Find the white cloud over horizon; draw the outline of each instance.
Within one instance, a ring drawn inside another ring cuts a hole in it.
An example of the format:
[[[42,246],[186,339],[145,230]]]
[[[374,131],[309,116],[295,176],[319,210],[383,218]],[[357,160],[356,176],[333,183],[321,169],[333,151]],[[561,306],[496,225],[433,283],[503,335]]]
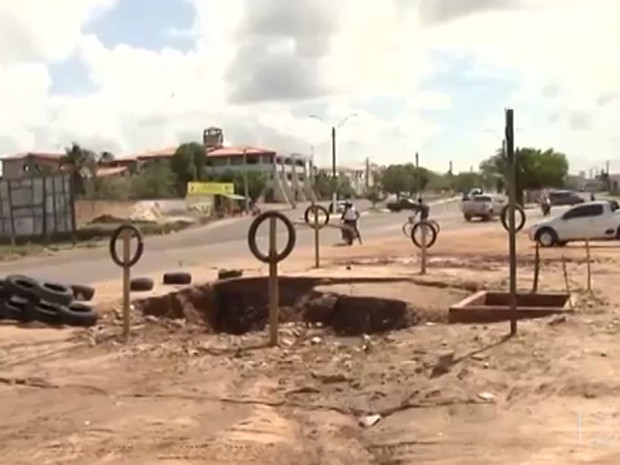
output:
[[[300,0],[284,3],[274,0],[175,0],[190,3],[195,9],[195,23],[185,31],[162,23],[167,34],[192,38],[194,46],[186,50],[173,47],[155,50],[127,45],[108,46],[90,26],[126,0],[57,0],[53,3],[0,0],[0,155],[29,150],[58,150],[74,141],[95,149],[120,153],[156,149],[199,138],[203,128],[213,125],[222,127],[229,142],[268,146],[288,152],[308,152],[313,145],[319,162],[327,160],[329,129],[307,115],[318,112],[331,125],[353,112],[359,114],[339,130],[338,151],[343,163],[358,163],[368,156],[379,164],[411,160],[414,152],[420,150],[425,166],[443,170],[452,159],[457,170],[477,164],[496,148],[502,128],[502,110],[509,105],[516,110],[517,144],[556,148],[568,154],[573,170],[587,169],[608,159],[618,160],[616,126],[620,119],[620,28],[616,27],[620,4],[617,0],[508,0],[382,0]],[[76,58],[86,68],[92,88],[65,96],[53,91],[52,64]],[[488,92],[490,101],[468,102],[472,88],[451,82],[465,77]],[[497,81],[510,81],[510,90],[495,88]],[[464,58],[469,68],[450,67]]]

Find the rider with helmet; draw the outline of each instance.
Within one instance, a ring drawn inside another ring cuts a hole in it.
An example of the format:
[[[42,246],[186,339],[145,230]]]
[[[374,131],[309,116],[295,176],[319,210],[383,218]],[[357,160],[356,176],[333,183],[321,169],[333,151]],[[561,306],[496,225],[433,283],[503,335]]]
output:
[[[356,208],[350,200],[345,200],[343,204],[344,208],[341,218],[341,220],[344,224],[352,229],[361,243],[361,237],[359,233],[358,226],[358,222],[360,215]]]

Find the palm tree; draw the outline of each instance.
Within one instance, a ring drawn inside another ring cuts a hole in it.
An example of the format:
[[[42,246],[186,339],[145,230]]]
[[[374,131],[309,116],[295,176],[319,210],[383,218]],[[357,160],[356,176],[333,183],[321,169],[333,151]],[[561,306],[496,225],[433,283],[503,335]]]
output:
[[[97,155],[92,151],[84,149],[75,142],[71,146],[65,149],[66,154],[61,160],[61,167],[67,167],[71,173],[74,192],[77,195],[84,195],[86,190],[85,187],[85,178],[93,178],[96,176],[97,160]]]

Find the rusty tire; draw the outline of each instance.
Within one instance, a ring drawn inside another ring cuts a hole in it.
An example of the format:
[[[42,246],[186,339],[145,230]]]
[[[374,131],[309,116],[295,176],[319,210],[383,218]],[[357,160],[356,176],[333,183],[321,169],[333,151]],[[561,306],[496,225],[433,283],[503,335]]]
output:
[[[515,205],[515,232],[521,231],[525,225],[526,219],[526,215],[524,210],[521,206]],[[509,206],[507,205],[502,208],[500,215],[501,222],[503,227],[506,231],[510,230],[509,226],[508,217]],[[520,219],[519,222],[516,217],[518,212]]]
[[[109,247],[110,255],[114,263],[120,267],[125,268],[125,267],[129,268],[135,265],[139,261],[143,254],[144,250],[144,246],[143,237],[140,231],[136,226],[130,224],[126,224],[118,227],[112,234],[110,238]],[[138,242],[136,250],[133,257],[130,258],[129,262],[125,263],[122,260],[118,255],[116,248],[116,244],[120,238],[121,234],[128,230],[136,237]]]
[[[424,220],[416,223],[413,227],[411,231],[411,239],[413,243],[416,247],[421,248],[422,244],[418,240],[416,236],[417,230],[422,227],[427,227],[427,229],[430,233],[430,238],[427,243],[426,246],[427,249],[431,248],[435,243],[438,237],[438,233],[434,226],[429,222]]]
[[[269,263],[273,261],[280,262],[289,256],[295,247],[296,239],[296,231],[290,219],[280,212],[272,210],[260,214],[253,220],[248,231],[248,245],[253,255],[260,261],[264,263]],[[271,218],[274,218],[284,223],[288,233],[288,239],[285,247],[280,253],[276,253],[275,257],[271,257],[269,253],[265,254],[259,250],[257,243],[257,232],[260,225]]]
[[[318,228],[321,229],[329,224],[330,218],[330,214],[326,208],[320,205],[311,205],[304,211],[304,219],[305,223],[311,227],[314,227],[314,214],[317,210],[317,214],[323,213],[325,220],[321,223],[320,221],[318,224]]]

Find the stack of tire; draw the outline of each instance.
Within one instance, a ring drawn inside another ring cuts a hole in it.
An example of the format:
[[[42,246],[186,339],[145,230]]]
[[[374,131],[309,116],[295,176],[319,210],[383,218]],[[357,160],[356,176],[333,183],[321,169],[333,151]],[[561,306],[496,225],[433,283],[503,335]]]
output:
[[[38,281],[27,276],[14,274],[0,281],[0,320],[7,320],[24,323],[37,321],[52,326],[67,326],[89,327],[95,325],[98,320],[98,315],[92,307],[76,300],[76,296],[83,300],[91,300],[94,294],[94,289],[83,286],[68,286],[63,284]]]

